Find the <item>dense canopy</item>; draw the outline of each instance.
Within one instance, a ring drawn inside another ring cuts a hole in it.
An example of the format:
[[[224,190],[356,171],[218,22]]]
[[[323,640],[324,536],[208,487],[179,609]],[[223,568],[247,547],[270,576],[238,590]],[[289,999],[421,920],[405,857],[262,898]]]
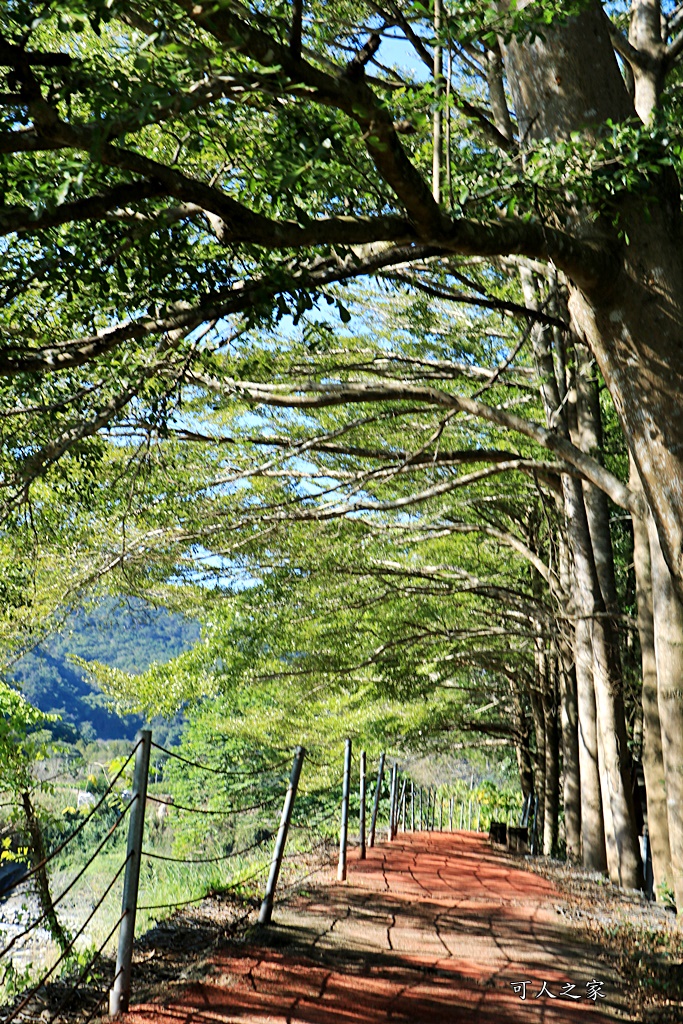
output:
[[[522,787],[543,793],[545,852],[557,850],[561,816],[567,852],[625,885],[642,885],[633,774],[642,756],[656,877],[683,901],[683,717],[679,684],[683,646],[683,420],[680,415],[683,270],[679,181],[683,7],[651,0],[602,5],[595,0],[522,4],[471,2],[273,3],[63,0],[40,5],[9,1],[0,15],[3,203],[0,326],[4,591],[3,645],[7,661],[98,585],[182,609],[204,620],[201,644],[171,665],[134,678],[100,669],[102,684],[127,705],[167,713],[214,695],[259,693],[275,727],[302,706],[312,730],[353,704],[355,730],[386,728],[395,742],[475,734],[516,746]]]

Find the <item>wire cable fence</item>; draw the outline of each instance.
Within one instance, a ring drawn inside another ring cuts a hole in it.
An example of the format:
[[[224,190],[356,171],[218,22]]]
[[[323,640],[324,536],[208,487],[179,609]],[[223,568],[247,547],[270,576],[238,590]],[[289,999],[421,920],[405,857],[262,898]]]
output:
[[[0,1009],[0,1024],[11,1024],[35,1017],[34,999],[48,1002],[51,1019],[74,1006],[84,1024],[97,1017],[108,997],[110,1014],[127,1010],[131,991],[132,952],[137,923],[143,928],[169,914],[199,904],[208,897],[235,897],[252,902],[258,888],[266,880],[259,922],[269,922],[281,868],[284,872],[280,893],[289,893],[328,862],[336,841],[338,820],[348,822],[350,757],[339,775],[339,761],[329,752],[324,760],[315,758],[315,771],[307,777],[294,814],[299,779],[306,754],[301,746],[286,760],[279,757],[255,767],[221,767],[189,757],[152,741],[149,730],[142,732],[102,794],[75,828],[36,863],[0,890],[0,899],[33,887],[39,895],[41,879],[53,883],[66,874],[63,885],[46,907],[41,903],[30,921],[20,921],[18,930],[0,936],[6,940],[0,954],[7,965],[0,973],[0,997],[8,975],[10,1005]],[[159,790],[148,793],[151,749],[178,765],[177,796]],[[91,871],[97,873],[97,895],[88,893],[85,917],[62,931],[60,941],[53,928],[57,913],[72,913]],[[40,941],[53,959],[29,974],[15,969],[12,957],[26,955],[27,943]],[[129,821],[125,857],[115,860],[123,841],[123,821]],[[92,846],[81,863],[72,863],[89,837]],[[132,790],[125,791],[126,775],[133,760]],[[111,956],[118,932],[118,951],[115,968]],[[214,782],[199,785],[193,772]],[[346,825],[341,830],[345,858]],[[103,811],[116,816],[100,822]],[[288,783],[283,770],[291,764]]]
[[[139,745],[139,741],[135,746],[98,801],[85,816],[83,820],[74,831],[55,847],[48,855],[43,858],[22,876],[5,886],[0,885],[0,897],[4,898],[13,890],[32,878],[48,865],[72,843],[81,833],[89,822],[102,807],[107,799],[113,792],[116,784],[123,774],[128,765],[134,756]]]

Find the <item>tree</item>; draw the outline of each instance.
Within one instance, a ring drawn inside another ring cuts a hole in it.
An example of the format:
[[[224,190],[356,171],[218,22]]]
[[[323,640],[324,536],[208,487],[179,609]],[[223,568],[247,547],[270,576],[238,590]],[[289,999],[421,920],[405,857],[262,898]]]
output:
[[[664,11],[652,0],[637,0],[629,15],[589,0],[561,5],[548,0],[519,10],[473,3],[442,11],[435,36],[433,13],[419,4],[399,3],[293,8],[168,0],[153,4],[75,0],[35,11],[31,5],[12,2],[3,14],[5,205],[1,220],[13,244],[3,286],[6,341],[0,371],[14,379],[20,417],[58,418],[29,453],[18,452],[7,482],[20,501],[32,479],[66,454],[93,450],[84,443],[141,395],[158,411],[197,352],[196,329],[240,312],[260,316],[275,308],[310,306],[331,282],[418,260],[437,259],[440,278],[457,282],[460,256],[526,256],[558,266],[569,282],[571,323],[592,348],[613,397],[654,515],[662,550],[680,598],[683,594],[683,500],[679,495],[681,428],[674,399],[681,386],[679,359],[681,258],[676,132],[678,63],[683,46],[676,8]],[[381,60],[391,36],[398,36],[429,74],[406,75]],[[50,376],[50,397],[27,402],[37,373]],[[431,129],[444,121],[444,160],[432,159]],[[426,179],[429,165],[440,187],[438,203]],[[94,379],[77,371],[91,364],[98,366]],[[442,117],[425,116],[435,104]],[[514,101],[507,110],[505,83]]]

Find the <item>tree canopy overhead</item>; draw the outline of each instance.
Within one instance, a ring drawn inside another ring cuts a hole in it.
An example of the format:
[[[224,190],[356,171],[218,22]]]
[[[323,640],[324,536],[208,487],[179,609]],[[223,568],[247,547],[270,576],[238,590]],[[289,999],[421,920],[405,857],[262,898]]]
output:
[[[84,443],[139,401],[162,416],[189,364],[205,359],[225,341],[226,320],[244,314],[251,320],[310,308],[332,283],[422,261],[424,277],[483,301],[500,301],[493,280],[473,294],[462,278],[462,259],[525,256],[559,268],[569,283],[571,324],[591,344],[615,402],[658,525],[666,559],[682,591],[681,425],[665,396],[679,392],[680,258],[678,203],[678,62],[683,46],[678,9],[647,0],[604,8],[594,0],[527,4],[316,3],[266,4],[63,0],[45,5],[9,2],[1,15],[3,202],[0,221],[8,239],[3,261],[0,372],[9,380],[5,475],[10,507],[25,500],[31,481],[67,455],[81,474],[98,452]]]

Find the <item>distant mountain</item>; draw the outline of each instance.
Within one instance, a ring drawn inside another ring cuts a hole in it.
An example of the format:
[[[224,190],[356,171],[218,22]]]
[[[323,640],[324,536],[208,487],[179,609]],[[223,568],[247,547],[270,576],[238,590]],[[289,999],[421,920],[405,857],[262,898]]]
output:
[[[61,714],[62,722],[53,729],[58,737],[71,742],[80,737],[86,740],[131,739],[144,720],[134,715],[122,717],[114,713],[104,695],[87,681],[84,675],[69,659],[69,655],[76,655],[87,660],[96,660],[132,673],[142,672],[154,661],[165,662],[192,645],[199,637],[199,624],[164,610],[153,609],[140,600],[128,600],[124,606],[114,599],[106,599],[93,611],[79,610],[70,617],[63,630],[17,662],[14,669],[13,680],[32,704],[43,711]]]

